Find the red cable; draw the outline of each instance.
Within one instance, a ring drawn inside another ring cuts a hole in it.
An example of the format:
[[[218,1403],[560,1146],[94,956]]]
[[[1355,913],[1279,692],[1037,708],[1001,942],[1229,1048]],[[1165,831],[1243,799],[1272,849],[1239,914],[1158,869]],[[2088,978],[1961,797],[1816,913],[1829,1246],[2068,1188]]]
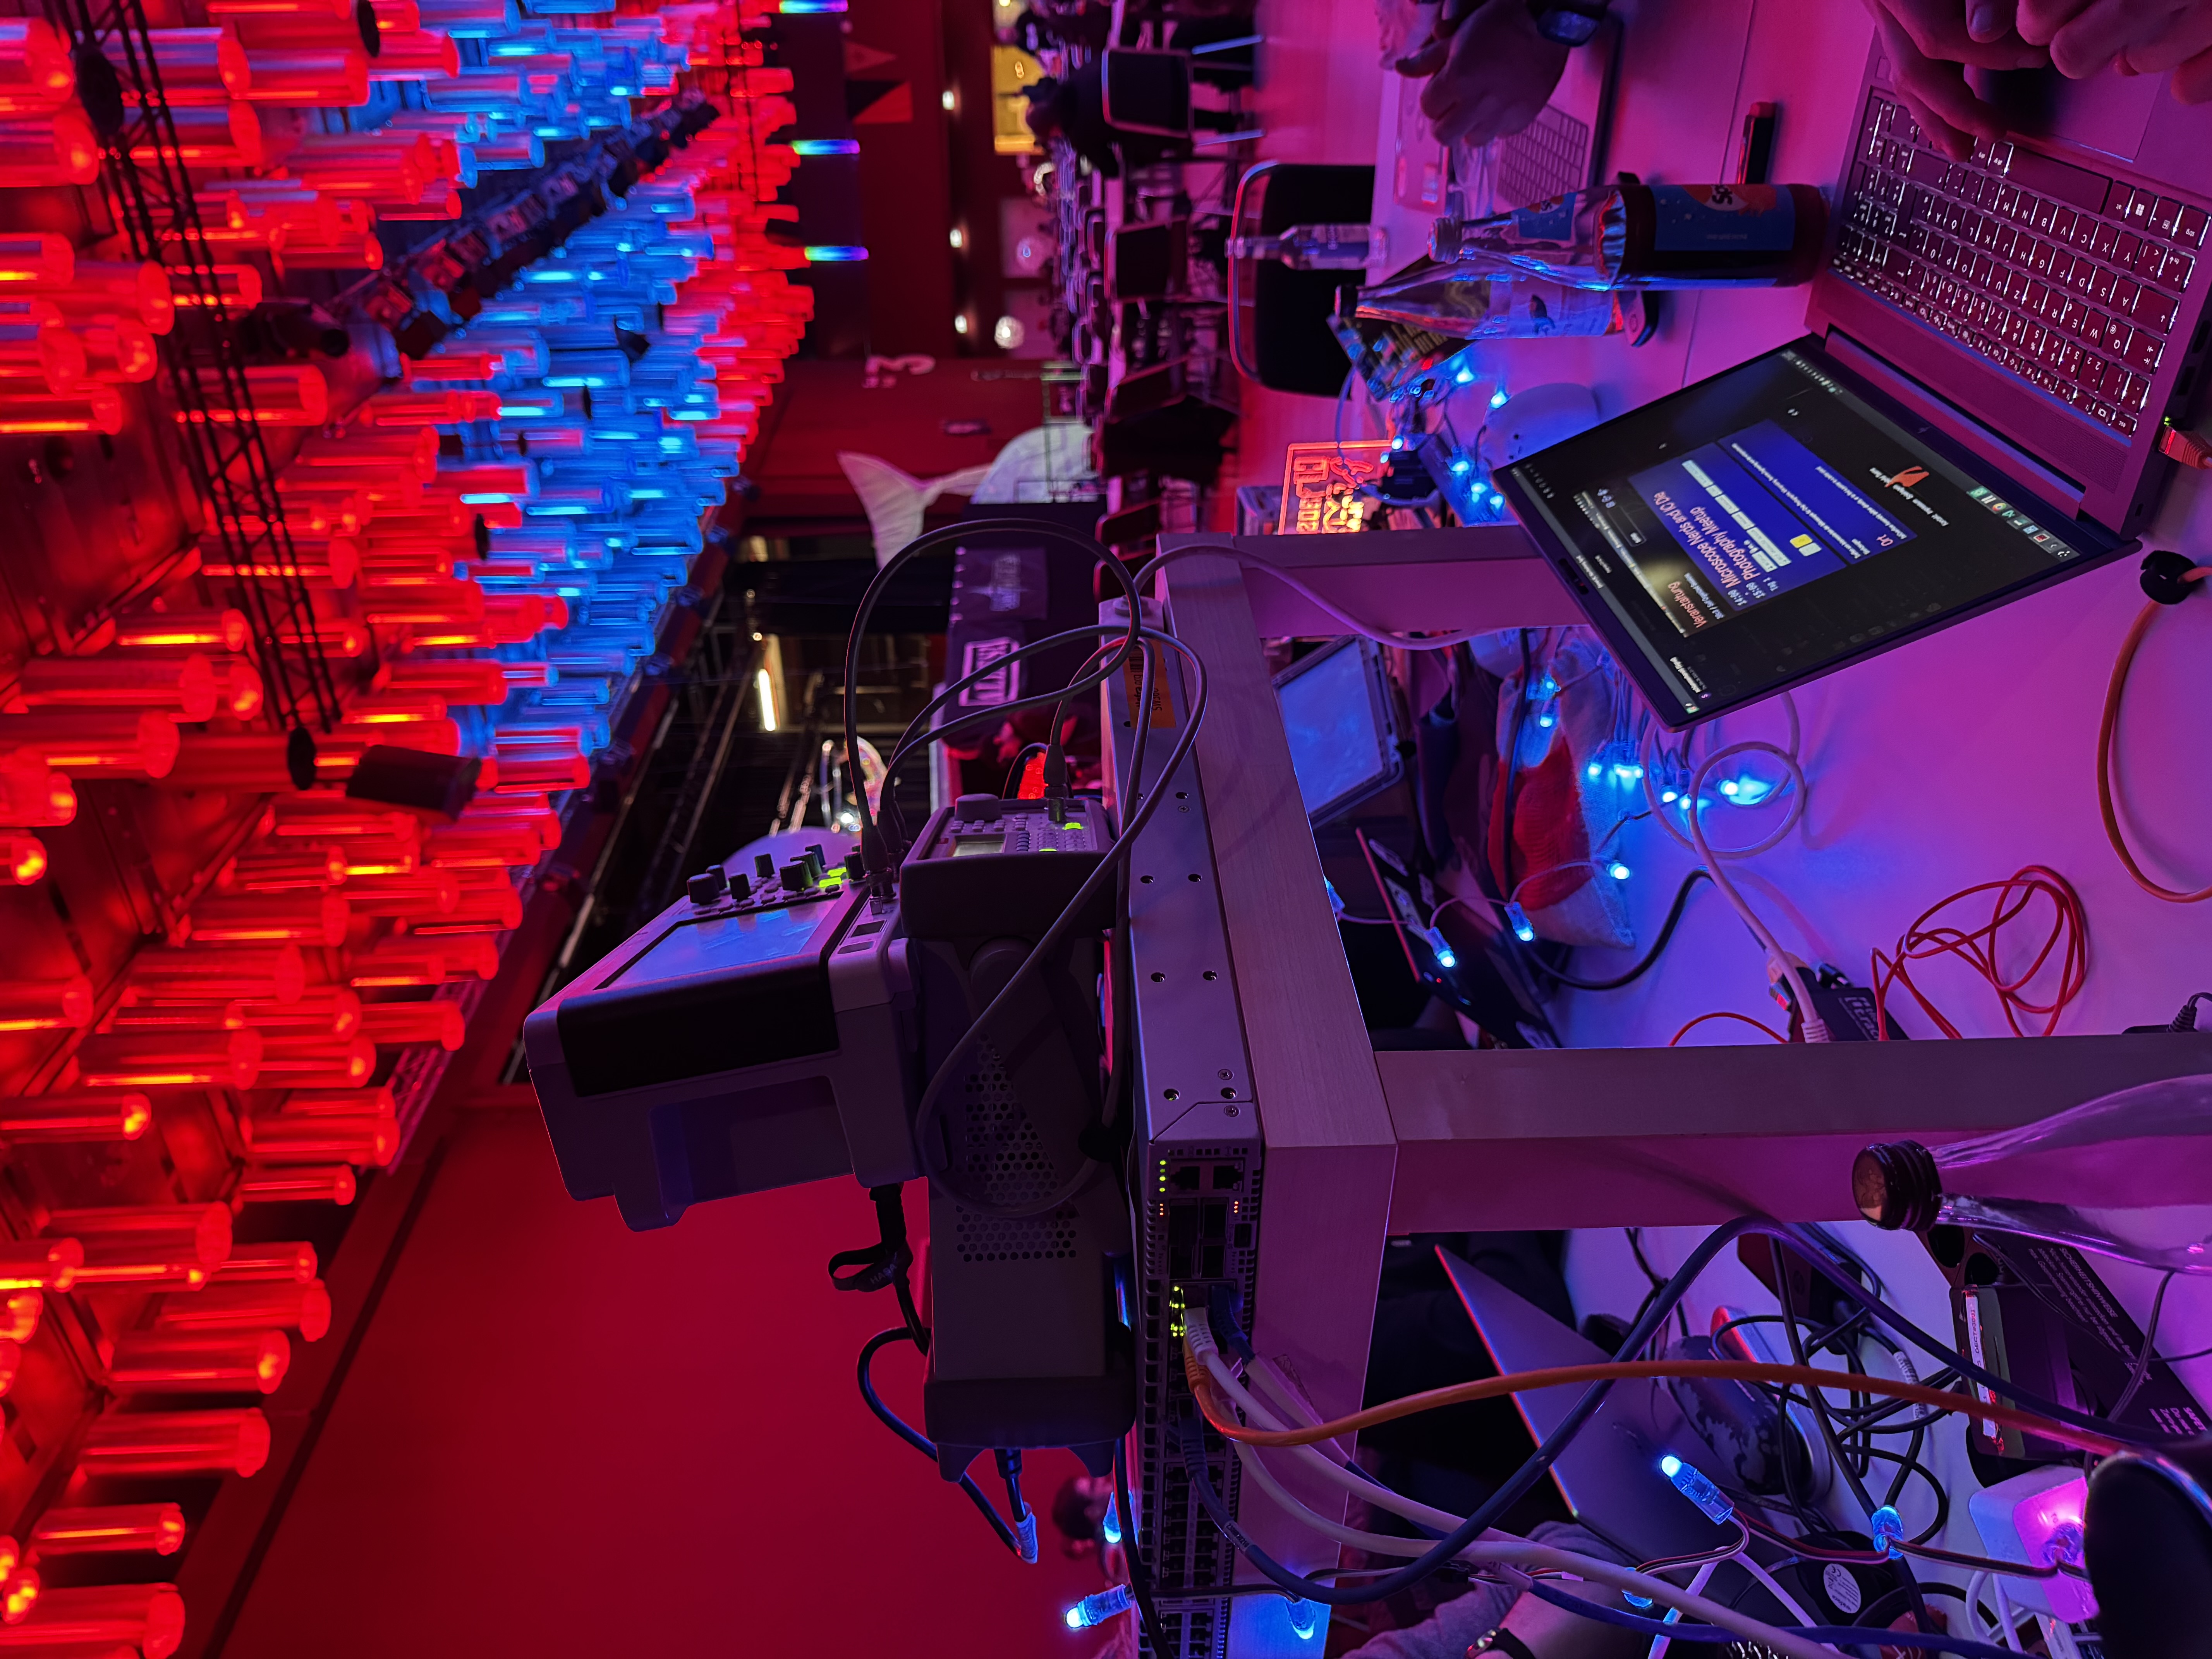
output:
[[[2104,827],[2112,848],[2138,887],[2151,896],[2168,902],[2190,903],[2212,898],[2212,884],[2191,891],[2167,887],[2147,875],[2127,844],[2118,817],[2119,781],[2115,743],[2123,692],[2132,663],[2155,615],[2166,606],[2155,600],[2145,604],[2123,641],[2109,682],[2100,726],[2097,760],[2099,801]],[[2212,565],[2189,569],[2179,580],[2185,585],[2212,577]]]
[[[1700,1015],[1682,1026],[1669,1041],[1668,1047],[1676,1046],[1689,1031],[1706,1021],[1720,1019],[1734,1020],[1753,1026],[1778,1042],[1788,1042],[1789,1037],[1751,1017],[1729,1011],[1718,1011]]]
[[[1891,985],[1901,985],[1945,1036],[1955,1039],[1964,1036],[1913,981],[1910,964],[1949,955],[1966,963],[1996,993],[2014,1036],[2030,1035],[2020,1022],[2022,1015],[2039,1017],[2045,1021],[2039,1035],[2052,1035],[2064,1009],[2082,990],[2087,967],[2087,922],[2080,897],[2063,877],[2043,866],[2027,866],[2004,881],[1979,884],[1943,899],[1920,915],[1901,937],[1893,956],[1875,949],[1871,954],[1873,986],[1879,1007],[1885,1009]],[[2025,969],[2008,978],[1999,965],[2000,935],[2040,896],[2054,906],[2051,927]],[[1936,919],[1946,908],[1984,893],[1995,894],[1988,922],[1972,928],[1936,924]],[[2061,978],[2048,1002],[2033,1001],[2027,989],[2057,955]],[[1885,1019],[1881,1039],[1888,1040]]]

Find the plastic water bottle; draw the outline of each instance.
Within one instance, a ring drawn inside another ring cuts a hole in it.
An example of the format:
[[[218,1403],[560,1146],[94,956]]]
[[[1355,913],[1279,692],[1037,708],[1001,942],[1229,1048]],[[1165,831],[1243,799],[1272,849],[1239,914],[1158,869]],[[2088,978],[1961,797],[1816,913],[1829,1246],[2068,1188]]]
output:
[[[1360,270],[1388,261],[1388,236],[1382,228],[1362,223],[1325,223],[1292,227],[1277,234],[1244,236],[1233,239],[1229,250],[1233,258],[1274,259],[1295,270]]]
[[[2027,1235],[2160,1270],[2212,1275],[2212,1075],[2162,1080],[2118,1092],[2028,1125],[1932,1149],[1910,1140],[1873,1144],[1858,1153],[1852,1170],[1853,1198],[1866,1218],[1886,1229],[1922,1231],[1936,1224]]]
[[[1470,258],[1502,262],[1568,286],[1585,289],[1778,286],[1805,283],[1818,267],[1828,216],[1825,197],[1814,186],[1725,184],[1694,186],[1622,184],[1563,196],[1540,204],[1472,219],[1448,214],[1433,222],[1431,257],[1448,263]]]

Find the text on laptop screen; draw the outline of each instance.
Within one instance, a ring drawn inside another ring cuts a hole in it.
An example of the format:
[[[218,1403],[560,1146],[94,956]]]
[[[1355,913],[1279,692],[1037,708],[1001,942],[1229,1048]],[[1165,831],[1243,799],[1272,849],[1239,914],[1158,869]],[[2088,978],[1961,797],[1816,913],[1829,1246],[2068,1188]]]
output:
[[[1926,626],[2078,558],[2087,545],[1974,478],[1876,410],[1802,350],[1772,353],[1543,451],[1509,469],[1522,505],[1532,505],[1645,661],[1628,665],[1648,692],[1663,689],[1683,716],[1710,713],[1804,678],[1891,635]]]

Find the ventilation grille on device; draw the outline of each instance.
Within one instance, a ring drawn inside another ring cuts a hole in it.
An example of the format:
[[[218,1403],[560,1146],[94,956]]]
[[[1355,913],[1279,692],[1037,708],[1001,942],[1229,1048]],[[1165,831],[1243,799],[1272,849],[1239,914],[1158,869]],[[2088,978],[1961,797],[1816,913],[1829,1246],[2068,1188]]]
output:
[[[1044,1149],[1036,1129],[1008,1079],[997,1051],[987,1042],[978,1044],[976,1062],[965,1079],[950,1114],[953,1121],[953,1154],[960,1188],[1000,1207],[1017,1207],[1048,1199],[1062,1179]]]

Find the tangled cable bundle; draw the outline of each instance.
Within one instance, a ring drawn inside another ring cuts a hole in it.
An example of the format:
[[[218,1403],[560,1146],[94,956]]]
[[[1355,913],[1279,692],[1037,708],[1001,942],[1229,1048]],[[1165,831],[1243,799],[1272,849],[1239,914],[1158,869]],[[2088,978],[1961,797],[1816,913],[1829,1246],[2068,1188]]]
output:
[[[2080,994],[2087,973],[2087,923],[2082,901],[2066,878],[2045,866],[2031,864],[2004,880],[1979,884],[1941,900],[1911,922],[1890,955],[1877,949],[1871,953],[1872,982],[1879,1006],[1885,1007],[1891,986],[1900,984],[1945,1036],[1955,1039],[1964,1035],[1912,979],[1912,964],[1951,956],[1965,963],[1996,992],[2013,1036],[2052,1035],[2065,1008]],[[2051,924],[2023,969],[2008,975],[2000,963],[2003,932],[2041,899],[2051,905]],[[1944,912],[1984,894],[1992,895],[1988,921],[1966,927],[1940,920]],[[2030,987],[2054,963],[2060,977],[2047,1002],[2036,1000]],[[2043,1021],[2039,1031],[2023,1027],[2022,1017]]]

